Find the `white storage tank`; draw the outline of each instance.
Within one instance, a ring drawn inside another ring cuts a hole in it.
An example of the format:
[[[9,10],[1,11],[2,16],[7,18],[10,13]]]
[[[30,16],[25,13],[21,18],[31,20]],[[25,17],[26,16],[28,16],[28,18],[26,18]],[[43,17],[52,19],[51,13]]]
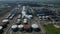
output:
[[[4,27],[0,26],[0,33],[3,32],[3,28]]]
[[[26,12],[24,11],[22,11],[22,16],[25,16],[26,14]]]
[[[13,31],[17,31],[17,25],[12,25],[11,27]]]
[[[34,16],[30,15],[28,16],[31,18]]]
[[[23,31],[24,30],[23,27],[25,27],[21,24],[22,25],[18,25],[18,29],[19,31]]]
[[[15,14],[12,14],[9,18],[9,19],[13,19],[13,18]]]
[[[21,19],[17,19],[16,25],[17,24],[18,26],[21,22]]]
[[[20,13],[17,18],[20,19],[21,17]]]
[[[27,19],[24,19],[23,22],[25,24],[27,24]]]
[[[36,24],[32,24],[32,26],[31,26],[34,31],[40,31],[39,26]]]
[[[34,29],[39,28],[37,24],[32,24],[32,28]]]
[[[27,19],[24,19],[24,21],[27,21]]]
[[[2,20],[3,23],[9,23],[9,20],[7,19]]]
[[[24,16],[30,19],[34,16],[31,15],[26,15]]]
[[[0,25],[0,32],[3,28],[2,25],[1,27]]]
[[[45,20],[46,20],[46,16],[42,16],[42,19]]]

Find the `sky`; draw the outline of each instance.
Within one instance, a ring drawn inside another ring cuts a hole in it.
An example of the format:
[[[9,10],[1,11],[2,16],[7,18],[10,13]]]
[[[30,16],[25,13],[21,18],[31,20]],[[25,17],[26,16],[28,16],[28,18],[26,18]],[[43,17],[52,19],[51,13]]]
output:
[[[60,0],[0,0],[1,1],[32,1],[43,2],[60,2]]]
[[[38,1],[59,1],[59,0],[38,0]],[[0,0],[0,1],[20,1],[20,0]],[[24,0],[24,1],[37,1],[37,0]],[[23,0],[22,1],[23,1]]]

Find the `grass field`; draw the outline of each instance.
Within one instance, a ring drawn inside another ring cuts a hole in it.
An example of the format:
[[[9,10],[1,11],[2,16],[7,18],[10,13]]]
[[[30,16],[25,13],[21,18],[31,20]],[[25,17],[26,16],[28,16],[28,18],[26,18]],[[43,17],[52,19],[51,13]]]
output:
[[[47,33],[48,34],[60,34],[60,28],[56,28],[52,25],[46,25],[48,26],[44,26]]]

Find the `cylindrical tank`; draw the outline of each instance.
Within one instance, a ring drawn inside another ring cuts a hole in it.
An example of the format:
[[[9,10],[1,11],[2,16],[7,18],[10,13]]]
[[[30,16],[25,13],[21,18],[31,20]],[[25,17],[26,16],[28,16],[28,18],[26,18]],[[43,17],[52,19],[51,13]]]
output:
[[[3,30],[3,27],[1,25],[0,28],[0,34]]]
[[[20,19],[21,17],[20,13],[17,18]]]
[[[27,21],[27,19],[23,19],[26,21]]]
[[[12,25],[12,27],[11,27],[13,31],[17,31],[17,25]]]
[[[15,15],[16,14],[12,14],[9,18],[9,19],[13,19],[13,18]]]
[[[23,25],[21,24],[22,25],[18,25],[18,29],[19,31],[23,31],[24,29],[23,30]]]
[[[32,24],[32,28],[35,28],[33,29],[38,28],[38,25],[36,24]]]
[[[7,23],[8,25],[9,21],[8,19],[6,19],[2,20],[3,23]]]
[[[21,19],[17,19],[16,25],[17,23],[17,25],[21,24]]]
[[[27,19],[24,19],[23,22],[25,24],[27,24]]]
[[[32,18],[34,16],[30,15],[29,14],[28,18]]]
[[[3,28],[7,27],[7,23],[2,23],[4,22],[0,23],[0,26],[4,27]]]
[[[38,25],[36,24],[32,24],[32,26],[31,26],[34,31],[39,31],[40,30]]]
[[[30,19],[34,16],[30,15],[25,15],[25,18],[26,16],[29,20]]]
[[[28,32],[29,31],[31,31],[31,26],[27,24],[24,24],[24,30]]]

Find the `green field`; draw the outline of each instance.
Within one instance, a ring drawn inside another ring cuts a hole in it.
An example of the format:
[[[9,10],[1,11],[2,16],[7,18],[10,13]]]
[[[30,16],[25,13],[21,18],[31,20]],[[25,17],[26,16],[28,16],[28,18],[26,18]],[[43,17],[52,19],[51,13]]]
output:
[[[2,8],[0,8],[0,17],[5,14],[11,10],[11,6],[10,8],[6,7]]]
[[[52,25],[48,25],[44,26],[47,33],[48,34],[60,34],[60,28],[56,28]]]

